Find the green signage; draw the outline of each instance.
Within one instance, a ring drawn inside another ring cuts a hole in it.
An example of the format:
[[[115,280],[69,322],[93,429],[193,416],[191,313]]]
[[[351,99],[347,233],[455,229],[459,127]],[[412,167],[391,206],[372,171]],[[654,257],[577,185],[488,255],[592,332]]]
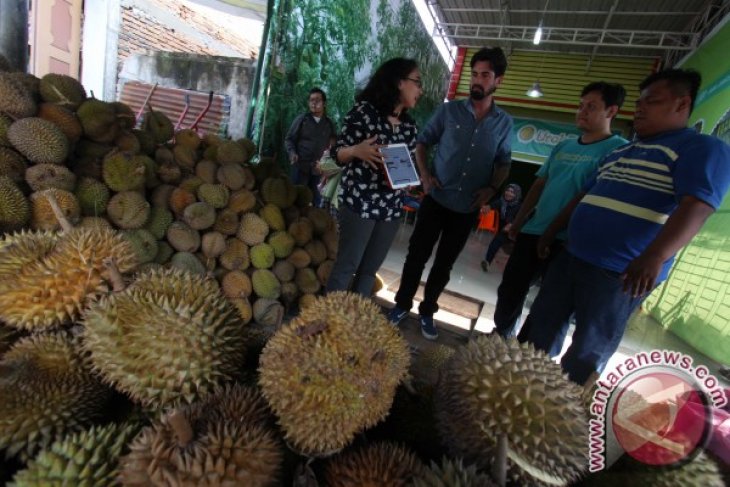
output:
[[[582,134],[574,125],[557,122],[549,122],[538,120],[515,118],[512,136],[512,158],[529,162],[544,163],[555,146],[562,141],[568,139],[576,139]]]

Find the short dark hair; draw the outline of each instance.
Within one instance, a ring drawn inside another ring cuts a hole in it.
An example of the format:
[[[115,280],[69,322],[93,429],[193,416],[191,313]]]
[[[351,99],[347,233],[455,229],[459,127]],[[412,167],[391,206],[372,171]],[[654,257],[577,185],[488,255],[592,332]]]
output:
[[[380,65],[372,76],[363,90],[356,98],[357,102],[365,101],[370,102],[381,115],[390,115],[398,104],[400,99],[400,94],[399,85],[400,81],[406,79],[418,66],[417,62],[412,59],[400,58],[393,58]],[[407,110],[403,110],[403,114]]]
[[[603,81],[589,83],[583,89],[580,96],[582,97],[593,91],[600,92],[602,98],[606,106],[607,107],[615,105],[620,109],[624,102],[626,94],[626,90],[621,84],[615,83],[610,83]]]
[[[312,95],[313,94],[320,94],[322,98],[322,101],[326,103],[327,99],[325,92],[320,88],[318,87],[313,87],[309,92],[308,97]]]
[[[653,83],[664,80],[666,81],[672,93],[677,97],[689,95],[691,99],[690,112],[692,112],[702,79],[700,73],[691,69],[666,69],[668,70],[659,71],[648,76],[639,84],[639,89],[643,90]]]
[[[492,69],[494,72],[496,77],[502,76],[506,71],[508,63],[505,55],[501,48],[497,47],[487,47],[481,49],[472,56],[470,63],[472,69],[477,62],[486,61],[490,62]]]

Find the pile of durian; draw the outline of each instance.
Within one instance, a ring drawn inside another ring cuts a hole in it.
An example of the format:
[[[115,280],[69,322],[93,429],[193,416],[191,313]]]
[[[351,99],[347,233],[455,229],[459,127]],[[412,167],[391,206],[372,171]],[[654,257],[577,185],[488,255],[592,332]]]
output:
[[[4,71],[0,56],[0,483],[19,486],[364,486],[483,487],[511,485],[631,484],[624,471],[587,477],[587,418],[579,388],[568,381],[557,364],[530,346],[483,336],[456,350],[442,345],[415,352],[373,301],[344,291],[321,295],[337,251],[336,225],[326,211],[312,207],[310,190],[292,184],[270,160],[257,160],[253,142],[175,130],[165,115],[149,109],[139,124],[129,107],[88,97],[83,87],[71,77],[49,74],[40,79],[27,74]],[[700,462],[662,477],[663,485],[723,485],[715,464],[703,455]]]

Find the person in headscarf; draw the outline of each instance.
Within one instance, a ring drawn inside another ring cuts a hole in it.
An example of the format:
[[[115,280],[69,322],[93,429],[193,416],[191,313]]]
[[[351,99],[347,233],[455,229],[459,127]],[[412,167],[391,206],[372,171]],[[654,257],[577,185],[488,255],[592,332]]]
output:
[[[486,207],[484,211],[489,211],[490,208],[498,211],[499,215],[497,231],[488,248],[484,259],[481,263],[482,271],[487,272],[497,252],[506,242],[508,238],[508,233],[519,210],[521,203],[522,192],[521,187],[517,184],[512,183],[507,186],[499,199]]]

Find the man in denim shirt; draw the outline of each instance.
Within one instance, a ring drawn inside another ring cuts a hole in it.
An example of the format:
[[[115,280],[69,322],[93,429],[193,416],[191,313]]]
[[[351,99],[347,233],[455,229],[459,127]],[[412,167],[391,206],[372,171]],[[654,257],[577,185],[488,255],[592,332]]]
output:
[[[417,139],[416,160],[426,196],[419,209],[402,274],[400,286],[395,298],[396,306],[389,312],[389,319],[396,324],[406,317],[410,309],[425,266],[437,241],[439,241],[435,259],[426,283],[423,302],[419,306],[421,330],[425,338],[433,340],[439,336],[433,322],[433,315],[438,309],[438,298],[448,282],[453,265],[466,243],[480,208],[495,196],[508,174],[511,160],[510,137],[513,123],[511,117],[494,103],[493,95],[502,81],[507,65],[506,57],[500,48],[483,48],[471,58],[471,86],[469,99],[445,104],[438,109]],[[431,172],[427,166],[427,146],[438,145]]]

